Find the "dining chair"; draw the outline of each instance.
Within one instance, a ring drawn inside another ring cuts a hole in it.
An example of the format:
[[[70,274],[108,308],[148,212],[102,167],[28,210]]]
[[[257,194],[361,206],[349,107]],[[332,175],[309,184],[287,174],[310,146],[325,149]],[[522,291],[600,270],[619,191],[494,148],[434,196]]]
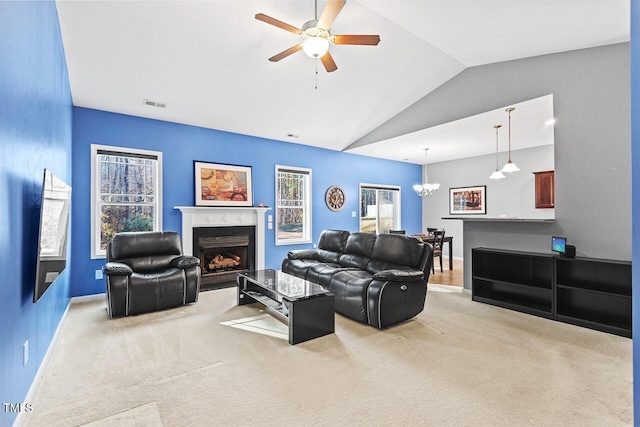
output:
[[[439,257],[440,267],[441,272],[443,272],[442,252],[445,235],[445,229],[435,229],[432,233],[434,237],[432,242],[433,252],[433,258]],[[432,273],[435,273],[434,262],[432,262]]]

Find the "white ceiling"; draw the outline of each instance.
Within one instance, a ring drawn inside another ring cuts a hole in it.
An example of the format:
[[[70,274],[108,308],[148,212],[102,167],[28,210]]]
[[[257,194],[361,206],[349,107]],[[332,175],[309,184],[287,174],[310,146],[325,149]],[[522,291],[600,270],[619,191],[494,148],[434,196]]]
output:
[[[341,150],[390,119],[469,66],[627,41],[629,37],[629,0],[412,0],[349,0],[331,27],[332,34],[380,34],[379,46],[331,46],[331,53],[339,69],[327,74],[319,63],[316,86],[316,61],[299,52],[274,64],[266,59],[300,42],[296,35],[254,19],[255,13],[263,13],[297,27],[313,18],[314,6],[312,0],[249,1],[235,0],[186,1],[56,1],[57,5],[74,105],[273,139]],[[352,151],[375,156],[381,143]],[[168,104],[164,110],[145,105],[144,98]],[[397,159],[423,164],[424,158],[414,155]],[[452,153],[466,153],[464,146],[451,146]],[[394,146],[381,157],[397,158]],[[320,11],[326,2],[318,1]]]

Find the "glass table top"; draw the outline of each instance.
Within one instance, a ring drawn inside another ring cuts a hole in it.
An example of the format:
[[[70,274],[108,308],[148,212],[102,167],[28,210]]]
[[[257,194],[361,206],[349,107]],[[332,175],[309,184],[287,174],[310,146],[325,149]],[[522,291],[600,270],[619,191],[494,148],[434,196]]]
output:
[[[238,273],[238,276],[244,277],[251,282],[261,287],[274,292],[289,299],[296,299],[305,298],[313,296],[326,294],[330,291],[319,285],[297,277],[284,273],[279,270],[266,269],[268,270],[261,270]]]

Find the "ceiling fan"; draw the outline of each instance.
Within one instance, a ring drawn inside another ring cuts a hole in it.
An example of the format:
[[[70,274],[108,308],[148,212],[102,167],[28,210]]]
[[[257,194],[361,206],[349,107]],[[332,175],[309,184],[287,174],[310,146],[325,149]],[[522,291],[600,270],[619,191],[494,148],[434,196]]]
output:
[[[304,41],[271,57],[269,61],[276,62],[302,49],[308,56],[320,59],[327,72],[336,71],[337,67],[328,49],[331,44],[338,45],[377,45],[380,41],[379,35],[331,35],[330,30],[331,25],[346,3],[346,0],[328,0],[319,20],[317,14],[317,0],[315,0],[315,19],[302,24],[302,29],[293,26],[261,13],[255,15],[256,19],[301,36]]]

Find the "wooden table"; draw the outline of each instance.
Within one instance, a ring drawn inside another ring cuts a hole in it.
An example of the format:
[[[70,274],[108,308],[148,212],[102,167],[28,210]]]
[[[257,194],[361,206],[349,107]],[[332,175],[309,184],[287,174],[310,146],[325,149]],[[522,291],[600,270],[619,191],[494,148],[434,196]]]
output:
[[[448,244],[449,254],[449,270],[453,270],[453,237],[451,236],[446,236],[445,234],[444,241],[444,242]],[[434,240],[434,236],[432,235],[417,235],[414,237],[417,237],[426,242],[433,244]]]

